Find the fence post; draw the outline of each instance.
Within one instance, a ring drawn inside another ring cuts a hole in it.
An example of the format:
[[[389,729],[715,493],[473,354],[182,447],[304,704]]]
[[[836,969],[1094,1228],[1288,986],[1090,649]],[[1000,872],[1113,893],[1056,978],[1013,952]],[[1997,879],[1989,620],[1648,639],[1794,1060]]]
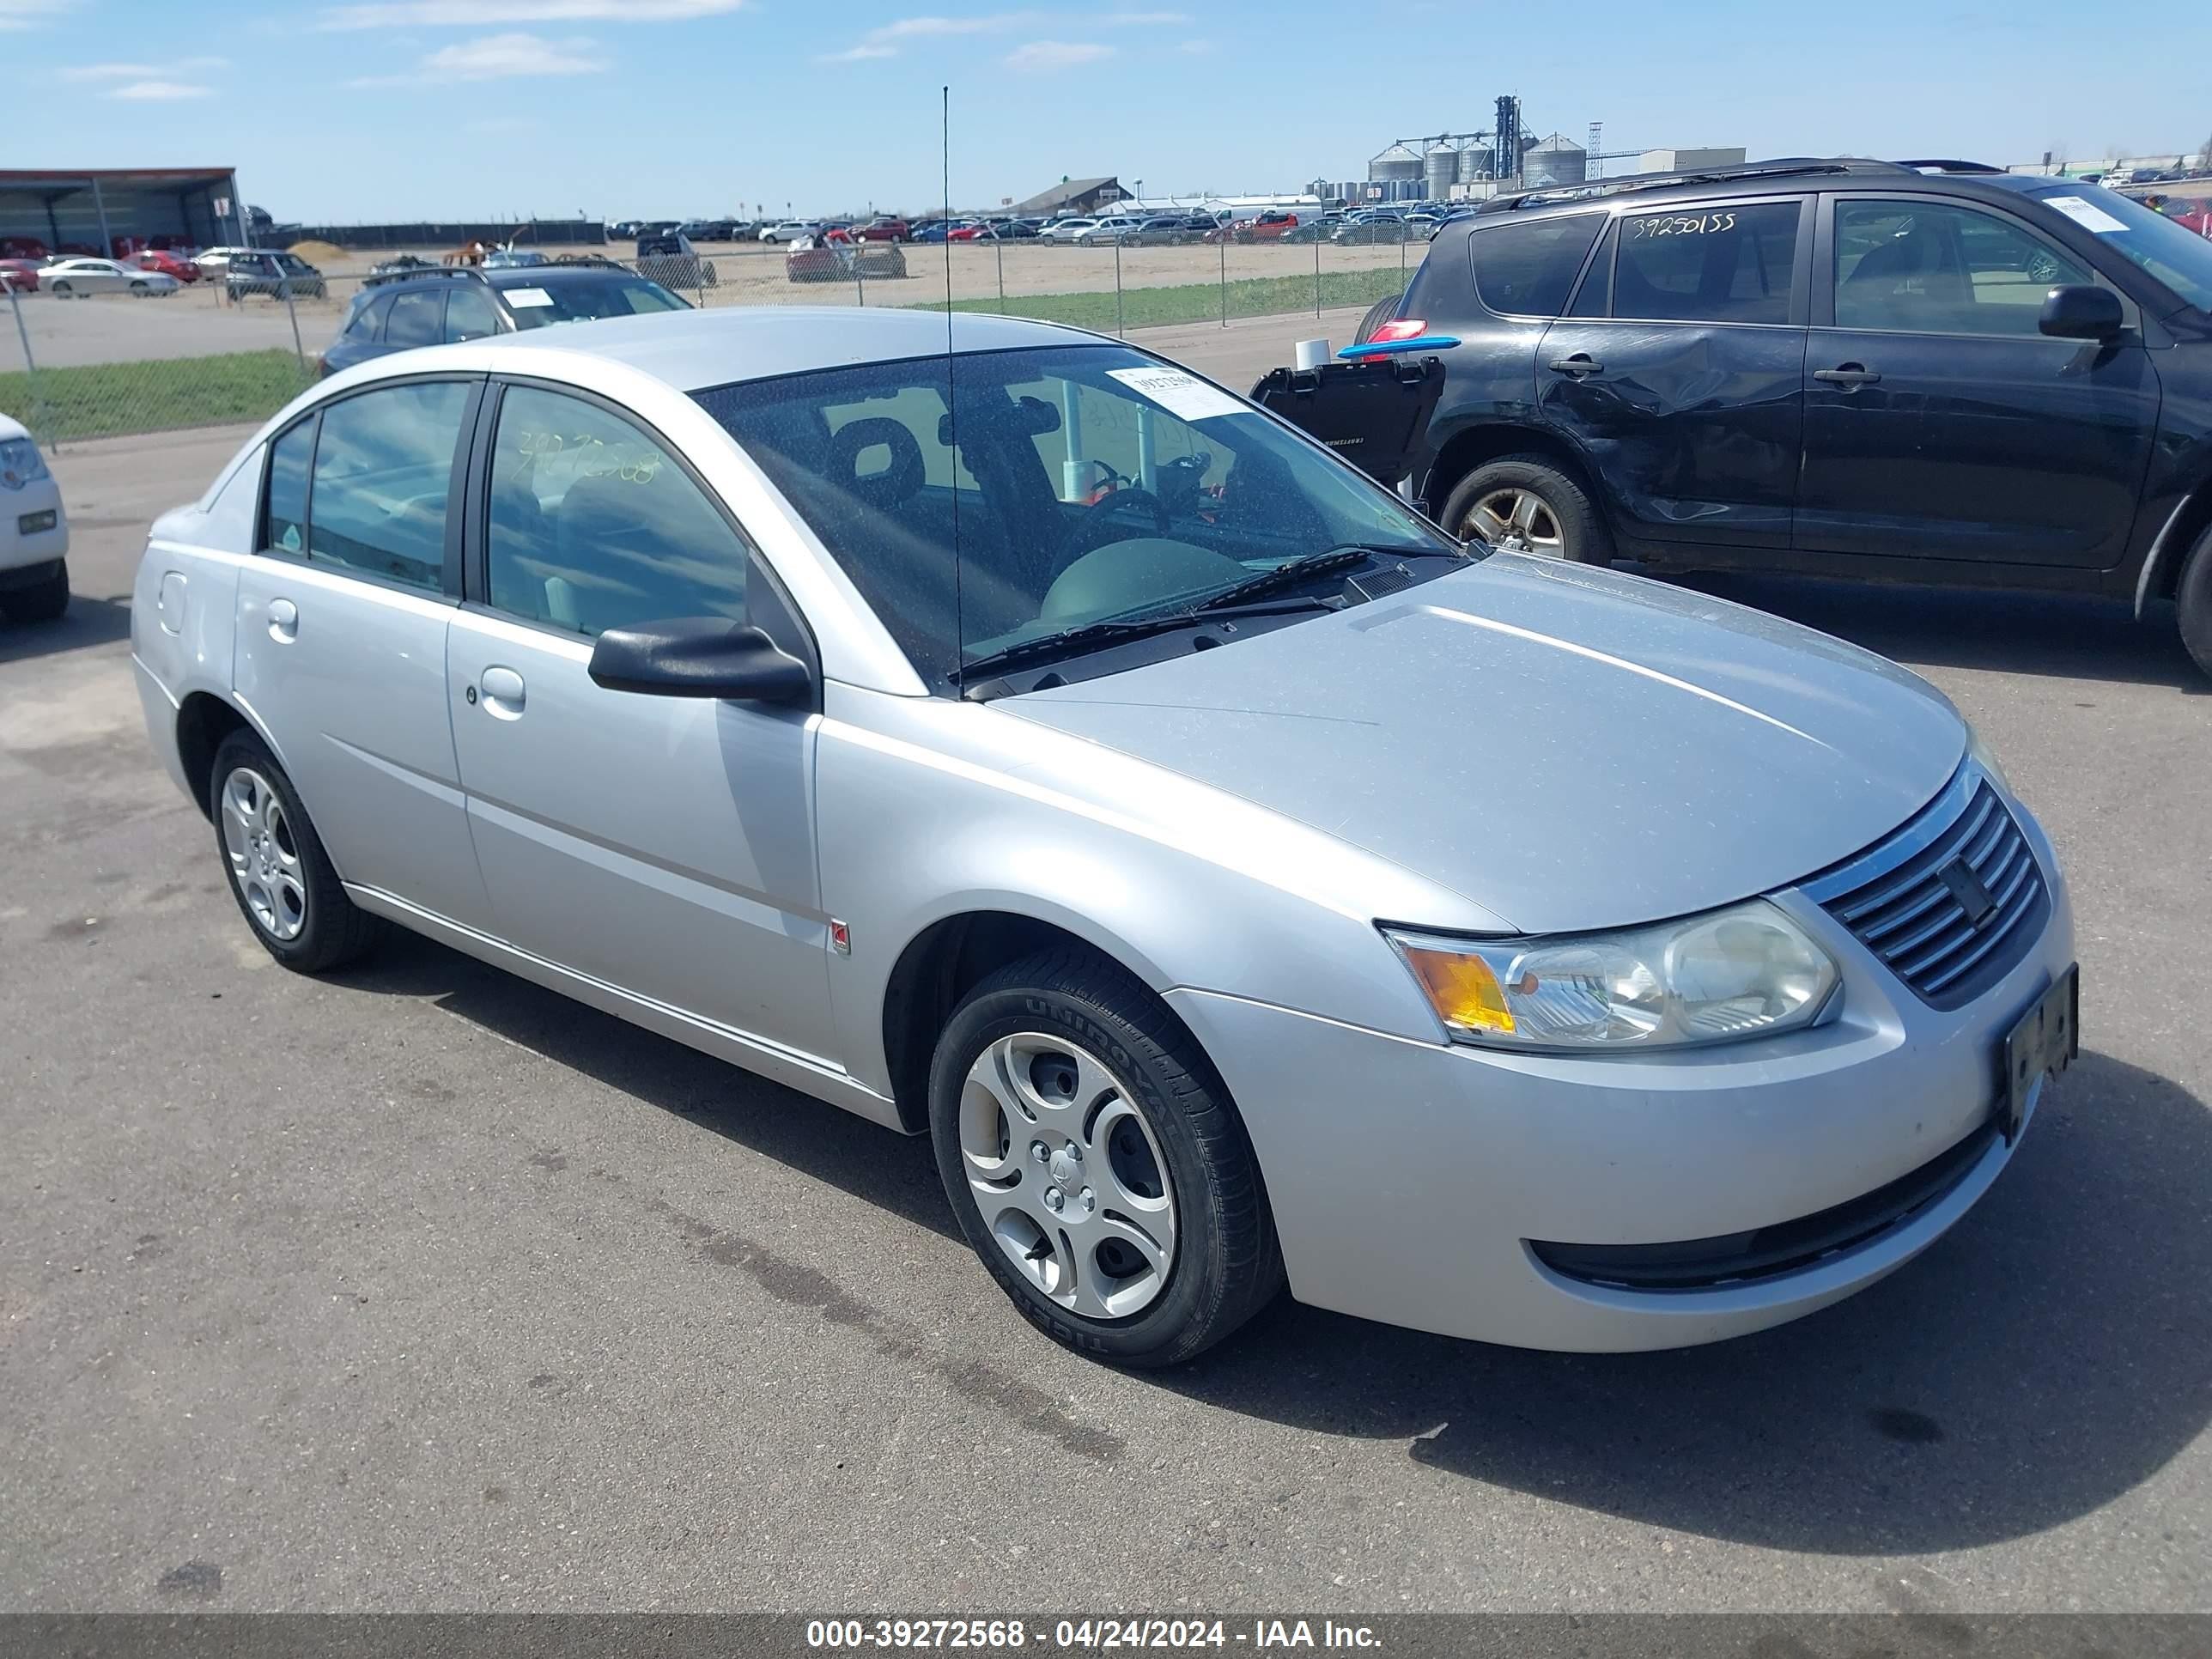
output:
[[[993,240],[997,264],[997,282],[1000,314],[1004,315],[1006,309],[1006,295],[1003,262],[1003,240],[994,234]]]
[[[1226,224],[1218,228],[1220,258],[1220,299],[1221,326],[1225,329],[1229,318],[1229,302],[1227,290],[1226,255],[1230,239],[1230,228]]]
[[[289,273],[280,276],[280,287],[287,308],[295,347],[295,357],[303,378],[307,373],[305,356],[293,294],[293,279]]]
[[[1124,318],[1121,251],[1121,236],[1116,232],[1114,239],[1117,337],[1125,337],[1126,331]]]
[[[45,416],[45,405],[27,330],[21,314],[20,299],[15,285],[10,282],[0,281],[0,289],[4,289],[9,300],[23,353],[27,379],[30,388],[31,403],[27,424],[35,434],[45,436],[50,444],[59,447]]]
[[[861,264],[860,251],[863,245],[857,241],[854,245],[854,270],[858,304],[864,307],[866,304],[865,289],[865,276]]]
[[[1322,308],[1322,240],[1317,236],[1315,241],[1315,264],[1314,292],[1316,314],[1317,318],[1321,315]]]

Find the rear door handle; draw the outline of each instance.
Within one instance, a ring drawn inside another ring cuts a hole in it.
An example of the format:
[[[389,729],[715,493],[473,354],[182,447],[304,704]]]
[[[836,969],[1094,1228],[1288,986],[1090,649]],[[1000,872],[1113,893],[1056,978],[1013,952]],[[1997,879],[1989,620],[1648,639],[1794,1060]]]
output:
[[[1596,374],[1602,371],[1603,364],[1592,359],[1587,354],[1578,352],[1564,358],[1552,360],[1547,366],[1553,371],[1571,376]]]
[[[518,672],[504,665],[491,665],[483,670],[478,682],[484,708],[496,716],[507,719],[518,718],[526,701],[526,689],[523,678]]]
[[[295,602],[279,597],[271,601],[269,607],[268,631],[272,638],[280,643],[290,643],[297,639],[298,611]]]
[[[1868,370],[1862,363],[1847,362],[1834,368],[1814,371],[1814,378],[1819,380],[1844,386],[1847,389],[1879,382],[1882,377],[1879,373]]]

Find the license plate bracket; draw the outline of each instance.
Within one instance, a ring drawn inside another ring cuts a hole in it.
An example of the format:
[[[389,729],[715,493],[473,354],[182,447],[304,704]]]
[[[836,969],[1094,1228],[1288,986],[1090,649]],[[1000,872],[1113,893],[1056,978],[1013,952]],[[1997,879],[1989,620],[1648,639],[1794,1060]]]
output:
[[[1997,1104],[1997,1125],[2008,1146],[2017,1139],[2039,1081],[2047,1073],[2054,1077],[2063,1073],[2079,1053],[2078,966],[2071,964],[2014,1023],[2002,1045],[2003,1085]]]

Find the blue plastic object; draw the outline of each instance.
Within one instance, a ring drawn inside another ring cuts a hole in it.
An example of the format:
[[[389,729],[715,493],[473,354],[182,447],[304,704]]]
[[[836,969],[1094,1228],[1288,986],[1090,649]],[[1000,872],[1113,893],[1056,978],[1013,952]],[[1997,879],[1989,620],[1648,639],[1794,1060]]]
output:
[[[1417,351],[1436,350],[1455,347],[1462,343],[1458,337],[1446,335],[1431,334],[1398,341],[1370,343],[1343,348],[1335,353],[1337,359],[1350,361],[1385,355]]]

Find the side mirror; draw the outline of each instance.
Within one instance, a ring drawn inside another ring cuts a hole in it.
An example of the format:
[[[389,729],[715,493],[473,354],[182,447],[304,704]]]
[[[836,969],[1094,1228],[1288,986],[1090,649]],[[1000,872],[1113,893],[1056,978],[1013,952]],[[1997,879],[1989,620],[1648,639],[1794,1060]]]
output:
[[[2042,334],[2055,337],[2105,341],[2116,337],[2124,329],[2124,314],[2119,297],[2111,290],[2091,284],[2054,286],[2046,295],[2038,325]]]
[[[652,695],[782,703],[805,702],[812,694],[812,678],[806,665],[779,648],[763,629],[714,617],[650,622],[605,632],[597,638],[586,671],[594,683],[608,690]]]

